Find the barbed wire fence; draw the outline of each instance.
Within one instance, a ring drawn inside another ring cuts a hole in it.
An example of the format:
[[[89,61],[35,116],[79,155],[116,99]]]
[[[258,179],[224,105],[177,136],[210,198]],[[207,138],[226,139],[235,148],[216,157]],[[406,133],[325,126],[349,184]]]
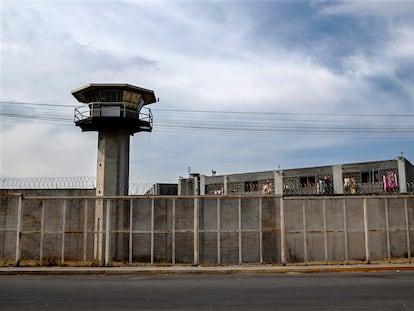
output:
[[[0,189],[4,190],[27,189],[96,189],[96,181],[95,177],[83,176],[77,176],[75,177],[28,177],[20,178],[0,177]],[[129,183],[129,195],[140,195],[145,194],[152,188],[153,184],[149,183]]]
[[[138,195],[149,194],[149,192],[153,186],[153,184],[149,183],[130,183],[129,186],[129,195]]]

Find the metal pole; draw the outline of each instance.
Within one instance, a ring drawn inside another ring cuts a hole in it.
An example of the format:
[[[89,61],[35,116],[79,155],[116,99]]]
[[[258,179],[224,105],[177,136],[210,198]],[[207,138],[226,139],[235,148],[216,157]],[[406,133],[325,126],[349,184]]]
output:
[[[286,250],[285,231],[285,226],[284,207],[284,201],[282,196],[280,199],[280,226],[281,246],[281,262],[284,266],[286,263]]]
[[[363,203],[364,222],[365,243],[365,250],[366,262],[369,263],[370,263],[370,259],[369,240],[369,232],[368,215],[367,204],[367,200],[368,199],[364,198]]]
[[[23,195],[20,195],[18,200],[17,215],[17,219],[16,238],[15,261],[15,265],[17,266],[20,264],[21,256],[21,246],[22,226],[22,220],[23,214],[22,216],[23,206]]]
[[[109,266],[110,262],[111,244],[111,200],[107,199],[106,214],[106,221],[105,240],[105,263],[104,261],[105,266]]]

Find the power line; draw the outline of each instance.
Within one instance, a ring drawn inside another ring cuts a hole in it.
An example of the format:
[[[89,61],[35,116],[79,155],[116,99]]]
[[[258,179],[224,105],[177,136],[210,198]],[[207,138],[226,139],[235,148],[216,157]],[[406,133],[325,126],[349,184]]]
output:
[[[77,106],[73,105],[69,105],[55,104],[37,103],[22,102],[16,101],[0,101],[0,104],[5,104],[22,105],[40,106],[61,107],[68,107],[73,108]]]
[[[185,131],[189,132],[194,130],[211,132],[248,134],[263,133],[284,135],[288,134],[295,135],[347,136],[386,137],[414,137],[414,122],[404,117],[414,117],[414,115],[378,115],[336,114],[296,113],[241,112],[198,110],[168,109],[153,109],[156,113],[161,112],[160,117],[155,119],[155,128]],[[58,111],[48,109],[46,113],[37,114],[18,111],[0,112],[0,117],[15,120],[27,119],[68,125],[73,122],[73,118],[60,114],[51,114]],[[62,107],[58,105],[35,103],[26,103],[18,102],[23,105]],[[357,116],[372,117],[368,120],[362,119],[349,120],[348,116]],[[332,119],[332,117],[342,117],[342,120]],[[163,116],[162,112],[169,112],[168,116]],[[273,118],[276,116],[280,117],[289,116],[289,118]],[[184,113],[190,114],[190,118],[186,118]],[[401,117],[399,123],[394,121]],[[12,104],[16,102],[0,102]],[[217,114],[224,117],[218,119]],[[302,118],[313,116],[318,118]],[[65,108],[74,106],[63,105]],[[388,122],[392,118],[394,122]],[[33,111],[40,113],[37,109]]]
[[[261,115],[284,115],[307,116],[327,116],[331,117],[335,116],[348,117],[414,117],[414,114],[369,114],[357,113],[359,114],[353,113],[303,113],[275,112],[267,111],[269,112],[246,111],[231,111],[209,110],[196,110],[174,109],[166,109],[152,108],[151,110],[155,111],[166,112],[180,112],[189,113],[224,114],[238,114]]]
[[[151,108],[152,111],[165,112],[193,113],[214,114],[227,114],[242,115],[246,114],[251,115],[279,115],[310,116],[347,117],[414,117],[414,114],[381,114],[349,113],[303,113],[291,112],[255,111],[237,111],[215,110],[202,110],[180,109],[173,109]],[[41,106],[62,107],[76,108],[78,105],[49,104],[43,103],[20,102],[18,101],[0,101],[0,104],[9,104],[26,105]]]

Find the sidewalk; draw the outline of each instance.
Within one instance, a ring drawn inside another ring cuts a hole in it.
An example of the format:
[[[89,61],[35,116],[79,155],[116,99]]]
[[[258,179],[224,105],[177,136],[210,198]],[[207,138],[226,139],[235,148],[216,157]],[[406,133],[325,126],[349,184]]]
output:
[[[341,272],[354,272],[403,271],[414,271],[414,264],[357,264],[353,265],[320,265],[298,266],[251,265],[215,266],[145,266],[123,267],[0,267],[0,276],[3,275],[138,275],[153,274],[158,275],[181,274],[266,274],[289,273],[306,273]]]

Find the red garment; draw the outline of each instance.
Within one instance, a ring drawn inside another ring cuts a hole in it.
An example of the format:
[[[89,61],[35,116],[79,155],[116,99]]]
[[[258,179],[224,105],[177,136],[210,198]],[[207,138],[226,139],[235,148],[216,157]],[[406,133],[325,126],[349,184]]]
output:
[[[395,189],[397,188],[398,184],[397,178],[397,174],[394,173],[387,176],[384,175],[383,178],[384,187],[384,191]]]

